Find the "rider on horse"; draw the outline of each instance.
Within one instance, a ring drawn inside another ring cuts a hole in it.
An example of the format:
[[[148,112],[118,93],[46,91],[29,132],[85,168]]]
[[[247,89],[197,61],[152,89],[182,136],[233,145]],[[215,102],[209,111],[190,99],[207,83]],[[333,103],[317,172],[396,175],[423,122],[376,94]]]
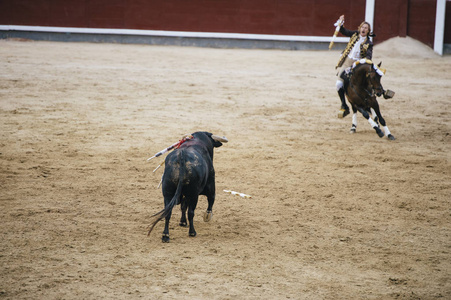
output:
[[[356,31],[352,31],[347,29],[342,26],[340,28],[340,32],[344,35],[350,37],[350,40],[347,46],[343,52],[336,68],[340,68],[337,76],[336,87],[342,104],[339,115],[341,119],[350,113],[348,105],[346,104],[344,84],[343,80],[341,76],[344,70],[352,66],[354,62],[364,59],[372,60],[373,44],[370,38],[375,35],[371,31],[371,25],[367,22],[362,22]],[[342,15],[337,22],[344,23],[344,15]]]

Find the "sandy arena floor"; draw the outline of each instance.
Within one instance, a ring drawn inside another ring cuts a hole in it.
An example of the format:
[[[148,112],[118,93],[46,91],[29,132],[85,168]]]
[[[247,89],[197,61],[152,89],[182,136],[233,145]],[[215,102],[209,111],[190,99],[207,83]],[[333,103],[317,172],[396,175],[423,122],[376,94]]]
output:
[[[374,47],[374,62],[382,61],[388,72],[382,81],[385,88],[396,91],[395,99],[378,101],[395,141],[379,137],[360,114],[357,134],[350,134],[351,116],[338,120],[339,100],[335,90],[335,65],[340,52],[218,49],[108,44],[40,42],[0,40],[0,219],[0,299],[414,299],[451,299],[451,56],[439,57],[412,39],[394,39]],[[152,172],[162,159],[146,161],[152,155],[180,139],[183,134],[199,130],[227,136],[231,141],[215,151],[217,197],[212,222],[204,223],[201,217],[207,206],[205,197],[201,197],[195,216],[197,237],[189,238],[187,229],[178,227],[179,209],[174,210],[171,226],[171,243],[161,243],[163,223],[159,223],[150,237],[146,236],[151,215],[163,208],[162,190],[156,189],[163,171]],[[225,188],[254,196],[249,200],[225,193]],[[407,49],[404,54],[396,52],[398,48]]]

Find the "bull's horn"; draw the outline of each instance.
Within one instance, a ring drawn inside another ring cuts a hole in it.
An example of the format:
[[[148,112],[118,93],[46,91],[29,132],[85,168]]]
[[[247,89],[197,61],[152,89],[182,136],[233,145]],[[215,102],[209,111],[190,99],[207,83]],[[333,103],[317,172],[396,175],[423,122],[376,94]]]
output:
[[[216,135],[212,135],[211,138],[216,141],[226,143],[228,142],[228,140],[225,136],[221,137]]]

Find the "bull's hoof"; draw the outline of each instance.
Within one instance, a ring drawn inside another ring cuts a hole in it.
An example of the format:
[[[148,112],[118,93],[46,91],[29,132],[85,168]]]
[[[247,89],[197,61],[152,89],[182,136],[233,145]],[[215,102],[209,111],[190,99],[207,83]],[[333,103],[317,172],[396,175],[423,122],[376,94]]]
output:
[[[208,210],[204,213],[203,218],[204,222],[208,222],[211,221],[213,215],[212,211],[208,211]]]
[[[375,127],[373,128],[377,131],[376,132],[380,138],[384,137],[384,133],[382,131],[379,127]]]
[[[386,137],[390,140],[395,140],[396,138],[391,134],[390,134]]]
[[[183,227],[187,227],[187,222],[185,221],[180,221],[179,226]]]
[[[189,236],[191,237],[195,237],[197,234],[195,231],[193,232],[189,232]]]
[[[338,118],[340,118],[340,119],[345,117],[350,113],[349,109],[342,109],[344,108],[340,109],[339,113],[338,114]]]
[[[163,234],[162,238],[162,242],[165,243],[169,243],[170,239],[168,234]]]

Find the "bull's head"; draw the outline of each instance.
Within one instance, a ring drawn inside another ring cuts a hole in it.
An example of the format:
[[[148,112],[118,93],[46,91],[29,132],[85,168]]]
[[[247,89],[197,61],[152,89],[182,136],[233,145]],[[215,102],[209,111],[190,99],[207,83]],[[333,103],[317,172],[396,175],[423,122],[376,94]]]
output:
[[[225,137],[221,137],[208,132],[196,132],[191,135],[194,137],[193,143],[198,143],[194,141],[197,140],[199,141],[206,146],[211,157],[213,157],[213,149],[216,148],[220,147],[229,140]]]
[[[229,142],[227,141],[229,140],[225,137],[221,137],[208,132],[196,132],[191,135],[194,137],[194,140],[198,139],[202,144],[206,146],[206,150],[207,150],[211,158],[213,159],[213,153],[214,148],[222,147],[223,143]]]

